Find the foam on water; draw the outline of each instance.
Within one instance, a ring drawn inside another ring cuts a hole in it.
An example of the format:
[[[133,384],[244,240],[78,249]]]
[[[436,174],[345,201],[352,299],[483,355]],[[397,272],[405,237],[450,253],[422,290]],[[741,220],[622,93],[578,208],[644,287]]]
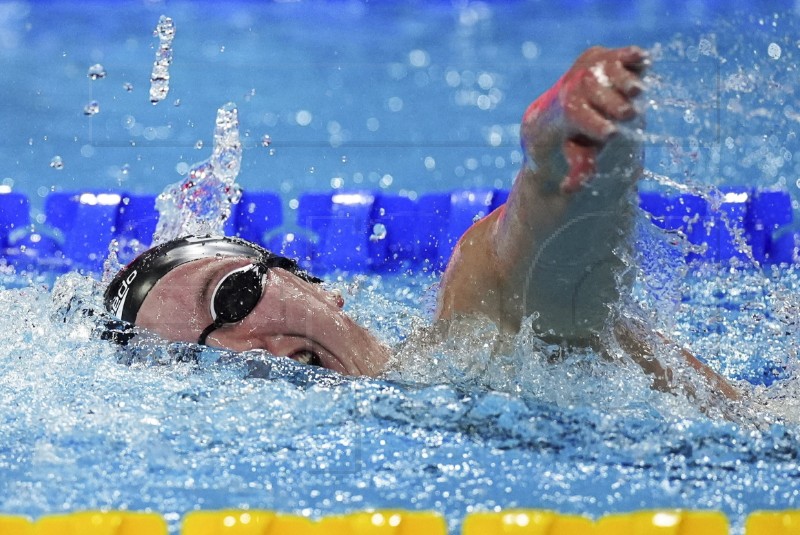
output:
[[[529,506],[592,514],[652,506],[714,508],[736,515],[756,507],[792,503],[800,437],[796,424],[754,428],[706,418],[682,396],[655,393],[633,365],[608,362],[591,353],[575,351],[553,357],[554,350],[524,332],[508,342],[512,349],[492,357],[490,347],[499,336],[490,324],[461,324],[439,342],[412,349],[413,339],[400,351],[413,362],[391,382],[347,378],[255,352],[237,354],[204,349],[189,362],[176,360],[172,348],[159,342],[143,347],[153,358],[124,365],[126,351],[97,339],[95,318],[84,311],[99,306],[97,282],[73,273],[61,278],[53,291],[38,286],[0,292],[0,304],[19,313],[3,318],[0,333],[0,412],[3,416],[1,510],[35,516],[65,510],[104,507],[140,509],[151,507],[165,515],[176,532],[180,513],[194,508],[259,507],[316,515],[373,507],[434,508],[449,515],[452,530],[469,508]],[[349,296],[362,315],[379,314],[378,335],[391,340],[395,327],[416,322],[429,277],[413,278],[401,306],[383,307],[408,280],[385,277]]]

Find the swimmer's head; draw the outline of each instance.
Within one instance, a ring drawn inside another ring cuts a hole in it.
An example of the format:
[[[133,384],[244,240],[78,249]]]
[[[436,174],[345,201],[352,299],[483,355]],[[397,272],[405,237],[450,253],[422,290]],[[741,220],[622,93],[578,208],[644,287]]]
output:
[[[342,295],[322,288],[321,280],[300,269],[295,261],[276,255],[257,245],[233,237],[189,236],[156,246],[142,254],[118,273],[105,291],[105,309],[123,324],[134,324],[169,341],[197,343],[237,351],[263,349],[277,356],[287,356],[301,362],[317,364],[349,375],[375,375],[382,369],[388,357],[387,349],[344,313]],[[106,338],[124,341],[126,337],[111,333]]]

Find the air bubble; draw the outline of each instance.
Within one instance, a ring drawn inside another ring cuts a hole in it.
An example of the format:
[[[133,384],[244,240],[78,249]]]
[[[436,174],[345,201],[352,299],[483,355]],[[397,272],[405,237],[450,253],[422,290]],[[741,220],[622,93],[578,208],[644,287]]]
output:
[[[133,88],[134,87],[132,83],[128,82],[124,82],[122,87],[123,87],[124,90],[128,92],[132,92]]]
[[[264,147],[269,147],[271,144],[271,139],[270,135],[263,135],[261,139],[261,145]]]
[[[780,59],[782,52],[781,46],[774,42],[769,44],[767,52],[768,52],[769,57],[775,60]]]
[[[204,143],[202,139],[195,141],[194,148],[197,149],[202,149],[204,145]]]
[[[64,168],[64,164],[63,160],[60,156],[56,155],[51,159],[50,164],[49,164],[51,168],[58,170],[62,170]]]

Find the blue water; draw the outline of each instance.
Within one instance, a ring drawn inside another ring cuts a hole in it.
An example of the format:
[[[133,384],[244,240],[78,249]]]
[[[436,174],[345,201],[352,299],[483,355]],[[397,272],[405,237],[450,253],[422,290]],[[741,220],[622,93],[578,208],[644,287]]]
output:
[[[752,509],[798,507],[798,386],[794,374],[798,352],[798,280],[793,270],[686,269],[675,252],[684,246],[651,230],[642,231],[639,249],[659,250],[658,262],[643,257],[636,293],[627,304],[730,378],[745,380],[746,403],[700,410],[684,396],[655,393],[635,366],[579,351],[554,359],[554,350],[522,331],[499,357],[487,349],[501,337],[492,325],[476,321],[439,336],[428,331],[435,276],[336,278],[356,319],[398,348],[400,357],[385,380],[347,379],[256,354],[231,355],[206,350],[197,363],[175,362],[188,348],[147,344],[127,354],[97,339],[94,320],[81,312],[98,306],[97,282],[74,274],[60,279],[2,272],[0,348],[0,512],[33,516],[88,508],[151,509],[165,515],[175,531],[184,512],[197,508],[256,507],[312,515],[381,507],[437,510],[447,516],[453,533],[469,511],[513,507],[537,507],[590,515],[652,507],[716,508],[728,514],[737,530]],[[427,3],[125,4],[0,3],[0,176],[5,184],[32,197],[41,226],[41,199],[52,189],[107,188],[156,193],[209,154],[215,110],[227,101],[237,101],[245,150],[240,182],[244,188],[280,191],[289,210],[293,197],[306,190],[376,189],[413,194],[464,187],[509,187],[520,159],[515,125],[528,102],[552,83],[586,45],[639,43],[657,58],[651,79],[647,168],[662,179],[643,182],[642,187],[705,192],[722,183],[784,188],[796,196],[800,159],[796,136],[797,11],[791,2],[718,6],[700,1],[676,11],[665,1],[630,4],[585,2]],[[157,107],[149,103],[149,78],[155,53],[152,32],[160,14],[169,14],[176,24],[170,93]],[[86,71],[99,62],[108,76],[90,81]],[[100,112],[86,117],[83,107],[97,100]],[[54,156],[61,156],[63,168],[50,167]]]

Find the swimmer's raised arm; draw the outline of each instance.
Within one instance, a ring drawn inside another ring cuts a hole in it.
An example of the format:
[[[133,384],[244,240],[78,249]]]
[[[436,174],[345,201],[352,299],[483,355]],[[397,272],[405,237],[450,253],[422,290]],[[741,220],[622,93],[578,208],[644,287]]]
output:
[[[610,50],[598,46],[585,51],[555,85],[531,104],[522,118],[521,135],[526,160],[515,181],[507,203],[471,227],[460,240],[443,277],[437,314],[439,319],[448,319],[456,315],[475,313],[486,315],[508,331],[518,330],[521,319],[536,313],[535,327],[539,334],[561,340],[592,344],[597,332],[603,327],[609,313],[609,304],[618,300],[618,284],[626,268],[620,257],[629,245],[628,235],[632,222],[633,206],[629,198],[641,169],[641,148],[637,140],[621,133],[620,124],[629,122],[631,131],[638,126],[639,112],[632,101],[645,87],[640,77],[648,64],[647,54],[636,46]]]
[[[459,315],[476,314],[487,316],[506,331],[515,332],[523,319],[532,315],[537,335],[555,342],[588,345],[605,352],[599,341],[601,332],[611,332],[623,350],[653,378],[653,388],[669,391],[694,388],[673,378],[673,370],[654,359],[654,340],[669,343],[662,335],[642,331],[611,317],[612,307],[631,278],[625,259],[631,246],[630,231],[633,223],[634,205],[631,195],[641,171],[641,147],[636,137],[623,132],[635,132],[643,123],[633,100],[645,89],[641,77],[649,63],[647,54],[636,46],[612,50],[597,47],[587,50],[552,88],[531,104],[523,116],[520,135],[527,160],[517,176],[507,203],[471,227],[459,241],[443,277],[436,319],[447,320]],[[685,350],[679,350],[683,364],[699,373],[714,391],[731,400],[740,396],[726,380]]]

